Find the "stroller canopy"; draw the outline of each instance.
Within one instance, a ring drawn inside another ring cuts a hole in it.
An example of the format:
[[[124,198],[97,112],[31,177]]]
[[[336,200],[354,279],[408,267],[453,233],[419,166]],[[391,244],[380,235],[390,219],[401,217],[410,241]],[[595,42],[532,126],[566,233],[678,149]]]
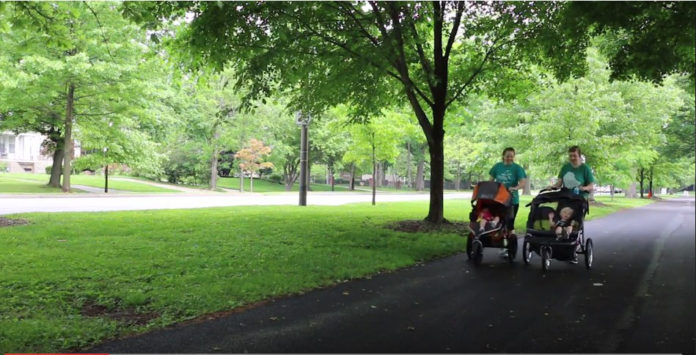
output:
[[[511,205],[512,200],[512,196],[508,189],[502,184],[497,182],[489,181],[483,181],[485,182],[480,182],[475,186],[474,191],[472,197],[472,205],[473,201],[482,200],[487,200],[494,201],[498,203],[507,207]]]

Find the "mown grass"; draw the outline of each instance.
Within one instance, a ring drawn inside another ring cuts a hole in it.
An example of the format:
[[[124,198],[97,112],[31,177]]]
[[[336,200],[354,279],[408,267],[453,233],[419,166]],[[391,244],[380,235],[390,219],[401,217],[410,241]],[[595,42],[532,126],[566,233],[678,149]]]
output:
[[[281,183],[277,183],[262,179],[253,179],[253,192],[263,193],[270,192],[286,192],[285,185]],[[227,177],[220,177],[217,181],[217,186],[235,190],[240,190],[240,183],[239,178]],[[323,184],[311,184],[311,191],[331,191],[331,186]],[[249,178],[244,178],[244,192],[251,192],[251,182]],[[335,185],[335,191],[349,191],[348,187],[345,185]],[[299,184],[295,183],[291,191],[299,191]]]
[[[109,178],[109,189],[119,190],[126,192],[132,192],[175,193],[180,191],[178,191],[136,182],[116,180]],[[46,174],[12,173],[7,174],[0,174],[0,179],[5,178],[3,179],[30,184],[30,182],[21,180],[30,180],[45,184],[48,183],[50,176]],[[104,176],[92,175],[71,175],[71,184],[76,185],[82,185],[99,188],[104,188]],[[6,191],[9,192],[34,193],[41,192],[41,190],[33,189],[32,186],[27,185],[24,189],[20,186],[16,186],[15,191]],[[0,192],[6,192],[1,189]]]
[[[4,173],[0,173],[0,193],[58,193],[62,191],[58,188],[49,187],[45,184],[39,182],[29,181],[23,181],[19,179],[11,177]]]
[[[79,349],[112,337],[157,328],[212,312],[226,310],[271,297],[296,293],[385,270],[401,268],[422,261],[464,251],[465,237],[449,233],[403,233],[384,228],[385,224],[401,220],[420,219],[426,215],[428,203],[420,201],[371,205],[357,204],[334,207],[261,206],[201,209],[92,213],[36,213],[19,215],[30,221],[29,225],[0,228],[0,241],[3,251],[0,263],[0,352],[53,352]],[[145,325],[134,324],[104,314],[97,316],[83,315],[85,307],[96,306],[111,311],[156,316]],[[468,214],[469,200],[446,200],[445,205],[446,218],[462,222]],[[595,218],[622,208],[648,203],[616,199],[610,206],[591,208],[591,217]],[[522,206],[517,221],[518,229],[525,225],[527,210]]]

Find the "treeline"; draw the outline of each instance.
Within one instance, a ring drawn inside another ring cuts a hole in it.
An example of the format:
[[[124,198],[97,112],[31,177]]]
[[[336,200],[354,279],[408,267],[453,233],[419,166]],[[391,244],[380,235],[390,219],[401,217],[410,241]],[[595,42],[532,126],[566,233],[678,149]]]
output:
[[[290,104],[281,94],[268,95],[249,104],[243,100],[250,89],[237,86],[238,73],[226,67],[218,71],[191,68],[169,40],[185,27],[185,23],[172,23],[157,32],[147,31],[123,18],[116,4],[107,3],[24,3],[1,6],[0,17],[0,131],[33,131],[45,134],[44,152],[54,158],[49,184],[69,190],[71,171],[100,170],[107,164],[135,175],[177,183],[215,187],[218,176],[260,176],[292,188],[299,176],[300,131]],[[499,159],[503,148],[512,145],[517,151],[517,160],[529,173],[533,187],[545,186],[558,172],[570,145],[580,145],[600,184],[626,188],[637,182],[641,191],[649,186],[678,188],[694,183],[694,111],[693,80],[673,74],[657,85],[637,79],[611,80],[605,53],[616,40],[608,35],[596,37],[588,51],[586,75],[559,82],[550,71],[531,65],[524,74],[502,78],[507,95],[486,95],[485,90],[467,96],[448,110],[445,125],[445,179],[447,188],[461,189],[478,180],[488,178],[488,169]],[[354,109],[339,105],[314,116],[310,126],[310,169],[327,183],[361,181],[364,174],[378,186],[426,190],[430,177],[428,144],[410,106],[401,102],[367,118],[356,117]],[[271,150],[261,161],[242,163],[239,153],[251,149],[252,142],[260,142]],[[85,154],[74,160],[73,142],[79,142]]]

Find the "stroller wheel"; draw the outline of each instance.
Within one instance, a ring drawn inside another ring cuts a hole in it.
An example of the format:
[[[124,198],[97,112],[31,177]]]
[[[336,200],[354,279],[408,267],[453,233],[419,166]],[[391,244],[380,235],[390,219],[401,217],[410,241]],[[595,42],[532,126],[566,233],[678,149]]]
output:
[[[550,266],[550,264],[551,252],[549,247],[542,247],[541,253],[542,269],[544,272],[548,270]]]
[[[588,238],[586,242],[585,251],[585,265],[588,271],[592,268],[593,258],[593,243],[591,238]]]
[[[507,254],[508,254],[507,258],[510,263],[514,262],[516,255],[518,247],[518,242],[516,236],[513,235],[508,241],[507,250]]]
[[[529,241],[524,241],[522,249],[522,257],[525,264],[525,265],[529,265],[529,262],[530,264],[533,253]]]
[[[480,265],[482,260],[483,247],[481,242],[478,240],[476,240],[472,242],[472,257],[475,265]]]

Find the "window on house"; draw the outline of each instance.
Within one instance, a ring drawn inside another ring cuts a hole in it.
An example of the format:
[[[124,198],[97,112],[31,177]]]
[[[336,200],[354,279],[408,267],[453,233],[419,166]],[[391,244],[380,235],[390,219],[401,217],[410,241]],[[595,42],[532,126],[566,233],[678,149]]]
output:
[[[10,143],[9,146],[9,152],[10,154],[14,154],[15,152],[15,145],[14,143]]]

